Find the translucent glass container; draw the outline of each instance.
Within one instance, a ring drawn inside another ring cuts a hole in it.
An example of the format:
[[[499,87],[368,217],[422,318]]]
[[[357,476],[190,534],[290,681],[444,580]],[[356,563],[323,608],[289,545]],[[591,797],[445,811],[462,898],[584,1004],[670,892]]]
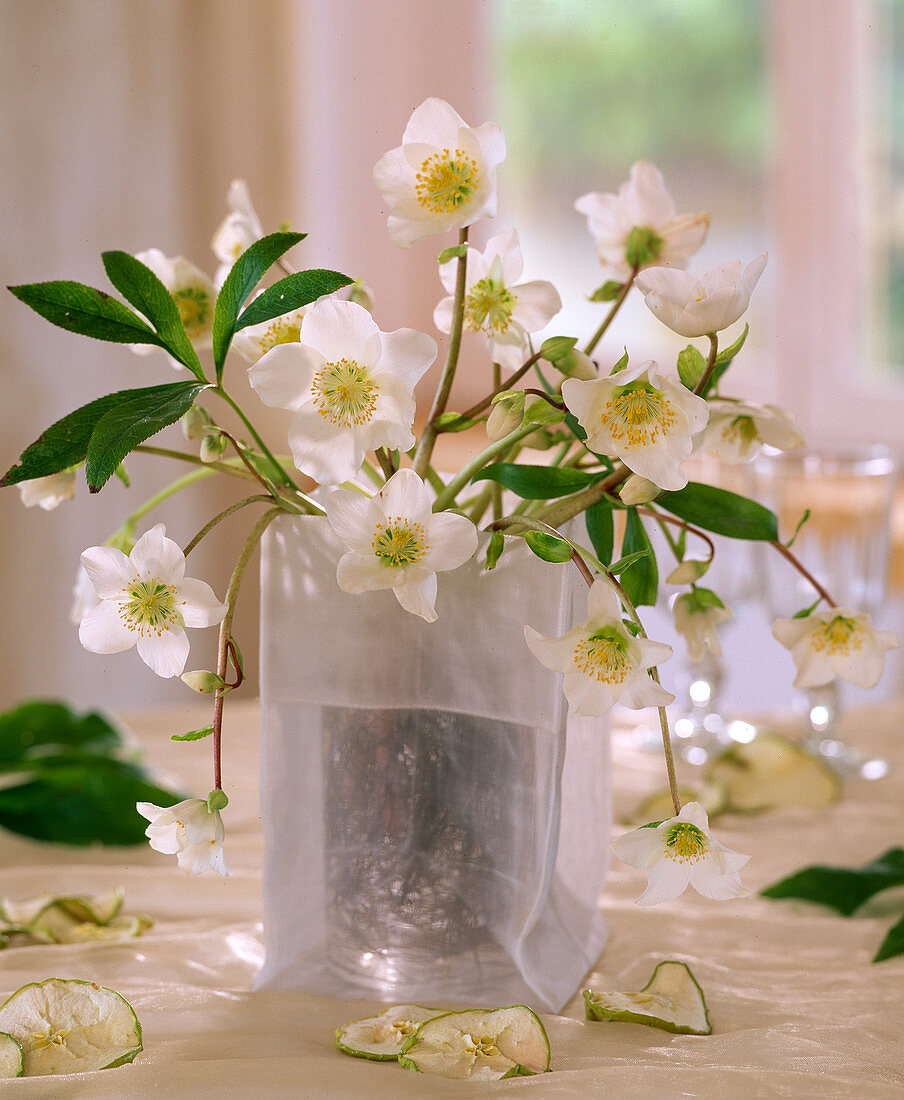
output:
[[[264,897],[266,960],[256,987],[300,989],[330,995],[396,1001],[439,1000],[501,1005],[525,1000],[536,1008],[559,1010],[600,955],[607,933],[598,906],[608,866],[610,787],[608,727],[595,718],[567,724],[560,677],[537,664],[523,640],[525,622],[546,634],[562,634],[572,623],[572,570],[534,558],[521,541],[512,539],[494,572],[484,573],[477,560],[439,576],[438,621],[430,624],[402,610],[390,590],[347,596],[336,586],[336,563],[342,550],[324,519],[281,516],[265,534],[262,571],[262,754],[261,809],[265,840]]]

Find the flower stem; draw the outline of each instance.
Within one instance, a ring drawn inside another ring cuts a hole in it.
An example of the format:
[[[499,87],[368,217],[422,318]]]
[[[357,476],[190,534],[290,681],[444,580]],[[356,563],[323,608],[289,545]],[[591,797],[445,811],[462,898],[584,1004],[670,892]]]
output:
[[[710,342],[710,351],[706,366],[702,375],[694,389],[693,393],[699,396],[704,393],[715,367],[718,353],[718,337],[717,333],[711,333],[707,335]]]
[[[273,504],[273,499],[272,495],[257,494],[245,498],[227,507],[215,516],[197,532],[184,549],[183,553],[187,557],[191,552],[209,532],[223,520],[252,503],[263,502]]]
[[[204,462],[199,456],[173,449],[142,444],[135,447],[132,452],[137,453],[152,454],[177,460],[200,466],[209,471],[222,473],[247,480],[252,479],[239,460],[229,460],[222,462]]]
[[[494,381],[494,390],[486,397],[459,415],[466,419],[473,419],[491,405],[494,397],[512,388],[543,356],[538,352],[534,354],[503,383]],[[494,369],[499,365],[494,364]]]
[[[238,416],[249,432],[257,445],[271,464],[275,475],[274,479],[277,484],[291,487],[297,490],[300,488],[273,455],[244,412],[238,404],[220,383],[211,390],[218,394],[233,410]]]
[[[238,592],[248,563],[263,533],[280,512],[282,508],[272,508],[263,515],[254,526],[242,548],[230,579],[226,595],[227,612],[220,625],[218,644],[217,674],[225,683],[231,642],[231,631]],[[218,689],[215,698],[212,724],[214,763],[214,789],[223,790],[221,761],[222,739],[222,721],[225,692]]]
[[[175,480],[167,486],[152,496],[139,507],[129,514],[122,524],[120,530],[131,527],[160,504],[169,498],[190,485],[216,472],[208,466],[190,472]]]
[[[455,375],[460,348],[464,318],[467,260],[466,250],[458,259],[453,315],[446,361],[439,387],[436,393],[426,426],[416,450],[413,463],[414,471],[423,479],[432,454],[438,433],[436,421],[446,409]],[[468,228],[464,227],[459,231],[459,246],[466,246],[468,237]]]
[[[633,266],[629,276],[624,283],[609,312],[584,348],[584,353],[590,355],[593,351],[608,329],[629,293],[639,269],[638,266]]]
[[[833,608],[838,606],[827,591],[805,567],[799,559],[785,545],[778,541],[771,541],[770,544],[795,567],[826,603]]]
[[[536,425],[533,424],[520,428],[492,444],[464,466],[437,497],[432,510],[438,512],[450,506],[459,492],[470,482],[471,478],[483,468],[490,460],[506,450],[514,443],[536,431]]]

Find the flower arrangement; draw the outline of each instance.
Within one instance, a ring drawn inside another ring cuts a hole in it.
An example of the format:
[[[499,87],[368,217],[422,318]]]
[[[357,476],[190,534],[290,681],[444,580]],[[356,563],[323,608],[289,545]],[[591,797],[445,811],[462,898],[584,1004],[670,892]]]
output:
[[[398,146],[378,161],[373,176],[388,210],[388,234],[403,249],[433,235],[456,231],[459,239],[437,257],[441,287],[433,322],[445,338],[444,367],[421,431],[415,434],[415,388],[440,352],[435,337],[406,328],[384,333],[373,318],[370,290],[348,276],[327,270],[292,271],[283,257],[305,235],[287,231],[265,233],[242,181],[229,190],[229,214],[212,239],[219,266],[213,281],[191,263],[157,251],[104,253],[104,270],[124,301],[80,283],[59,281],[13,287],[11,292],[49,321],[80,335],[127,344],[135,353],[164,352],[178,379],[98,397],[49,427],[0,481],[19,487],[24,505],[50,509],[73,496],[81,468],[91,492],[99,491],[132,453],[151,453],[192,465],[193,473],[154,498],[154,507],[197,474],[243,479],[254,491],[208,520],[185,547],[176,545],[160,522],[136,537],[142,506],[106,542],[83,552],[73,613],[84,648],[103,655],[131,648],[154,672],[214,698],[210,724],[173,739],[212,738],[214,767],[211,795],[166,808],[140,802],[152,848],[175,855],[184,871],[230,873],[221,814],[228,803],[219,760],[224,699],[243,682],[243,658],[231,628],[236,600],[248,562],[268,525],[281,513],[324,516],[346,549],[336,561],[336,583],[348,594],[391,588],[403,609],[432,623],[440,576],[481,553],[492,570],[514,537],[555,568],[573,562],[588,585],[588,617],[561,637],[544,637],[525,622],[525,645],[544,666],[562,673],[570,714],[600,717],[614,705],[658,708],[674,816],[618,838],[614,851],[649,877],[642,905],[668,900],[690,886],[715,899],[743,894],[738,872],[746,859],[715,841],[701,805],[681,805],[674,774],[666,706],[674,700],[658,673],[673,651],[647,636],[638,608],[656,600],[658,567],[646,525],[659,525],[675,560],[666,581],[686,589],[675,602],[675,622],[693,657],[718,647],[718,626],[731,612],[702,582],[716,550],[711,534],[770,543],[813,583],[815,602],[775,625],[774,635],[795,658],[798,686],[817,686],[838,677],[867,688],[877,682],[894,635],[874,630],[867,615],[837,604],[780,540],[775,514],[746,497],[688,479],[682,465],[699,449],[728,462],[748,462],[765,444],[783,451],[804,443],[788,413],[731,395],[729,370],[748,333],[723,348],[719,335],[743,317],[767,259],[726,262],[698,277],[687,270],[710,225],[706,214],[678,215],[658,169],[641,161],[617,194],[588,193],[574,204],[587,220],[606,280],[591,296],[605,311],[596,332],[581,345],[569,335],[534,341],[562,306],[557,290],[546,280],[521,282],[523,263],[516,230],[497,233],[480,250],[468,241],[470,227],[497,212],[496,173],[506,154],[502,130],[491,122],[472,129],[446,102],[432,97],[414,111]],[[597,346],[635,286],[660,322],[692,341],[677,357],[676,370],[624,356],[614,364],[593,359]],[[185,576],[186,558],[228,515],[258,505],[264,510],[251,527],[222,601],[204,581]],[[251,386],[262,403],[290,411],[287,456],[266,442],[232,392],[225,368],[232,349],[246,361]],[[449,408],[452,383],[469,333],[484,340],[485,397],[463,411]],[[432,465],[437,437],[462,430],[482,440],[476,455],[449,477]],[[185,671],[190,651],[186,629],[220,626],[216,669]],[[155,447],[146,441],[177,420],[198,452]],[[224,429],[208,406],[216,398],[244,425],[242,437]],[[617,514],[625,519],[620,553],[614,545]],[[583,516],[586,538],[565,525]],[[688,540],[704,548],[700,558],[688,554]],[[275,264],[284,274],[267,282]]]

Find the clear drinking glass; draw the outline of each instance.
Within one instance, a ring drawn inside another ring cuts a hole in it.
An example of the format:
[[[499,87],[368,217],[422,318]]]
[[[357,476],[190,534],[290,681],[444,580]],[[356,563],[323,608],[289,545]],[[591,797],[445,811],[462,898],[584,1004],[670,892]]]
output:
[[[889,563],[890,517],[899,471],[898,464],[884,445],[838,449],[816,449],[759,457],[755,464],[757,497],[777,513],[781,540],[787,542],[807,509],[811,512],[794,541],[793,551],[811,574],[824,586],[838,604],[881,617]],[[869,758],[843,742],[839,727],[841,696],[838,681],[807,691],[805,742],[808,748],[826,758],[843,775],[877,779],[887,772],[887,762]],[[813,603],[818,593],[785,558],[764,546],[762,558],[761,581],[765,604],[772,617],[788,617]]]

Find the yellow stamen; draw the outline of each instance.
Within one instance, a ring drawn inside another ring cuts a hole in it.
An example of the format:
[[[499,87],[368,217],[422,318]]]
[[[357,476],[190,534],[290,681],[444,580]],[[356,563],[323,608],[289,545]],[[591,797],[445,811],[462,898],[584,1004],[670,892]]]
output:
[[[830,655],[843,655],[862,648],[863,640],[863,632],[856,620],[838,615],[823,625],[812,635],[811,644],[813,649],[818,652],[825,652]]]
[[[619,443],[630,449],[655,445],[670,434],[676,419],[672,404],[662,391],[641,384],[627,386],[616,390],[606,405],[601,419],[615,443]]]
[[[176,602],[177,591],[175,586],[165,584],[157,578],[142,579],[137,577],[126,588],[127,598],[119,603],[119,615],[125,626],[143,637],[154,635],[159,636],[179,623],[181,617],[177,609]]]
[[[609,683],[622,683],[634,667],[626,641],[615,628],[605,628],[579,641],[573,652],[573,659],[579,671],[598,681]]]
[[[181,321],[190,339],[195,339],[205,335],[212,322],[212,305],[207,287],[199,283],[190,283],[179,287],[171,293],[176,303]]]
[[[491,334],[507,332],[510,324],[512,311],[518,299],[500,282],[487,277],[475,283],[465,301],[465,326],[471,331],[477,331],[483,327]]]
[[[369,422],[372,418],[375,410],[379,388],[369,375],[367,369],[353,360],[343,358],[335,362],[327,363],[315,374],[312,386],[314,404],[321,416],[332,424],[341,427],[360,426]]]
[[[422,163],[420,171],[416,175],[416,195],[418,202],[432,213],[443,214],[459,209],[469,201],[479,184],[478,167],[476,161],[461,149],[457,148],[452,152],[446,147],[439,153],[433,154]]]
[[[262,355],[269,351],[276,346],[287,343],[298,342],[300,338],[300,326],[298,322],[292,322],[284,318],[278,318],[270,325],[259,339],[258,343]]]
[[[411,521],[397,517],[389,517],[387,524],[377,526],[372,539],[372,548],[375,555],[384,565],[395,567],[405,567],[416,563],[421,560],[429,548],[425,540],[425,531],[421,525]]]
[[[670,859],[676,860],[680,863],[689,862],[697,862],[705,856],[709,850],[709,841],[704,832],[696,826],[687,822],[674,824],[668,831],[665,837],[665,856]]]

